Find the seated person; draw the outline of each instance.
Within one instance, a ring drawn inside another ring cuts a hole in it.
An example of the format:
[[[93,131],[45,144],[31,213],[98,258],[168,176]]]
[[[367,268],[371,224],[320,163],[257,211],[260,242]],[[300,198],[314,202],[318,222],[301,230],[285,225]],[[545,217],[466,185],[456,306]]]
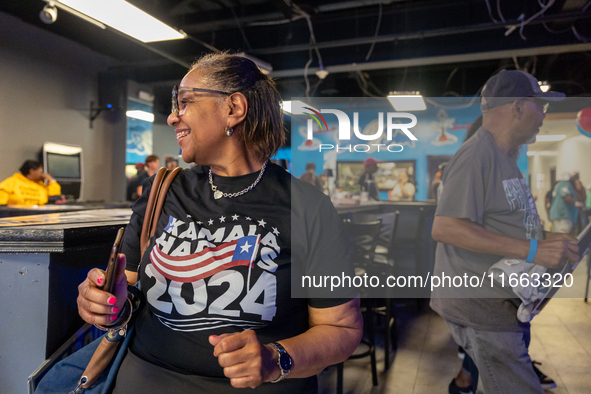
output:
[[[315,186],[320,190],[324,191],[324,184],[320,176],[316,175],[315,173],[316,167],[314,163],[312,162],[308,162],[306,166],[306,172],[299,177],[299,179],[303,180]]]
[[[389,199],[396,201],[413,201],[416,189],[413,183],[409,181],[408,175],[405,170],[399,174],[399,182],[397,183],[389,194]]]
[[[49,196],[57,196],[61,194],[61,186],[48,174],[43,172],[42,164],[36,161],[28,160],[23,163],[20,169],[20,173],[16,173],[0,183],[0,205],[43,205],[47,203]]]

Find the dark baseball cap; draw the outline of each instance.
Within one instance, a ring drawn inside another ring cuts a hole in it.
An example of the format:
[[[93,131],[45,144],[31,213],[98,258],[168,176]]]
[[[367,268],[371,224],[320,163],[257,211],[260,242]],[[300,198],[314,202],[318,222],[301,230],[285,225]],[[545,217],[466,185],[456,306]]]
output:
[[[565,93],[551,91],[545,92],[541,90],[537,79],[528,73],[520,70],[502,70],[487,81],[483,88],[481,95],[481,110],[485,110],[509,103],[521,98],[533,97],[548,101],[559,101],[565,98]]]

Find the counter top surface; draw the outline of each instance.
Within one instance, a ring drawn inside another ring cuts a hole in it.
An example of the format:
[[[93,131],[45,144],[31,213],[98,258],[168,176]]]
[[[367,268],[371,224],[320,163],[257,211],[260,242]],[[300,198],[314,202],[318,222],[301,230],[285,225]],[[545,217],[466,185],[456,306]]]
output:
[[[130,208],[133,202],[109,203],[85,202],[77,202],[72,204],[47,204],[42,206],[32,205],[22,205],[0,206],[0,218],[13,217],[17,216],[38,215],[53,213],[59,213],[80,211],[106,209],[125,208]]]
[[[52,252],[62,252],[69,247],[80,247],[87,244],[112,241],[117,229],[128,224],[131,214],[131,209],[101,209],[99,210],[92,210],[35,215],[5,218],[0,219],[0,253],[29,253]]]
[[[421,201],[393,201],[388,200],[384,201],[374,201],[362,203],[355,205],[341,205],[335,204],[335,208],[339,214],[348,213],[379,210],[383,207],[395,206],[406,207],[435,207],[436,205],[435,200]]]

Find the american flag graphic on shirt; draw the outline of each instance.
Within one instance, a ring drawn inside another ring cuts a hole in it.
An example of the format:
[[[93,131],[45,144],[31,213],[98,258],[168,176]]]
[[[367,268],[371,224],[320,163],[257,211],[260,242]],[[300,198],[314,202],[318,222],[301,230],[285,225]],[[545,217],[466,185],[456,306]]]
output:
[[[150,255],[150,259],[153,266],[161,275],[174,281],[184,283],[190,283],[213,276],[217,273],[236,266],[250,266],[257,254],[260,240],[260,235],[244,236],[231,242],[227,242],[215,247],[208,247],[196,253],[185,256],[171,256],[161,251],[158,247],[154,247]]]

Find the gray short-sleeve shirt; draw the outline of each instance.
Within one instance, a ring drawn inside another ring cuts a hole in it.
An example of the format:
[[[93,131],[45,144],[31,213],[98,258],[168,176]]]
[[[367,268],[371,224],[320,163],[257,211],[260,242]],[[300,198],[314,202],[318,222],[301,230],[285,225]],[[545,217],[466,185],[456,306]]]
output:
[[[542,229],[534,200],[514,157],[509,156],[498,147],[491,133],[484,128],[480,128],[473,137],[464,144],[452,158],[443,175],[443,188],[435,215],[471,220],[489,231],[520,239],[543,239]],[[447,320],[478,329],[496,331],[519,331],[528,326],[519,322],[516,317],[516,311],[521,301],[515,298],[509,287],[494,286],[483,289],[449,287],[434,288],[431,297],[431,307]],[[503,257],[502,251],[495,255],[474,252],[438,242],[434,275],[463,276],[465,275],[483,277],[491,266]]]

